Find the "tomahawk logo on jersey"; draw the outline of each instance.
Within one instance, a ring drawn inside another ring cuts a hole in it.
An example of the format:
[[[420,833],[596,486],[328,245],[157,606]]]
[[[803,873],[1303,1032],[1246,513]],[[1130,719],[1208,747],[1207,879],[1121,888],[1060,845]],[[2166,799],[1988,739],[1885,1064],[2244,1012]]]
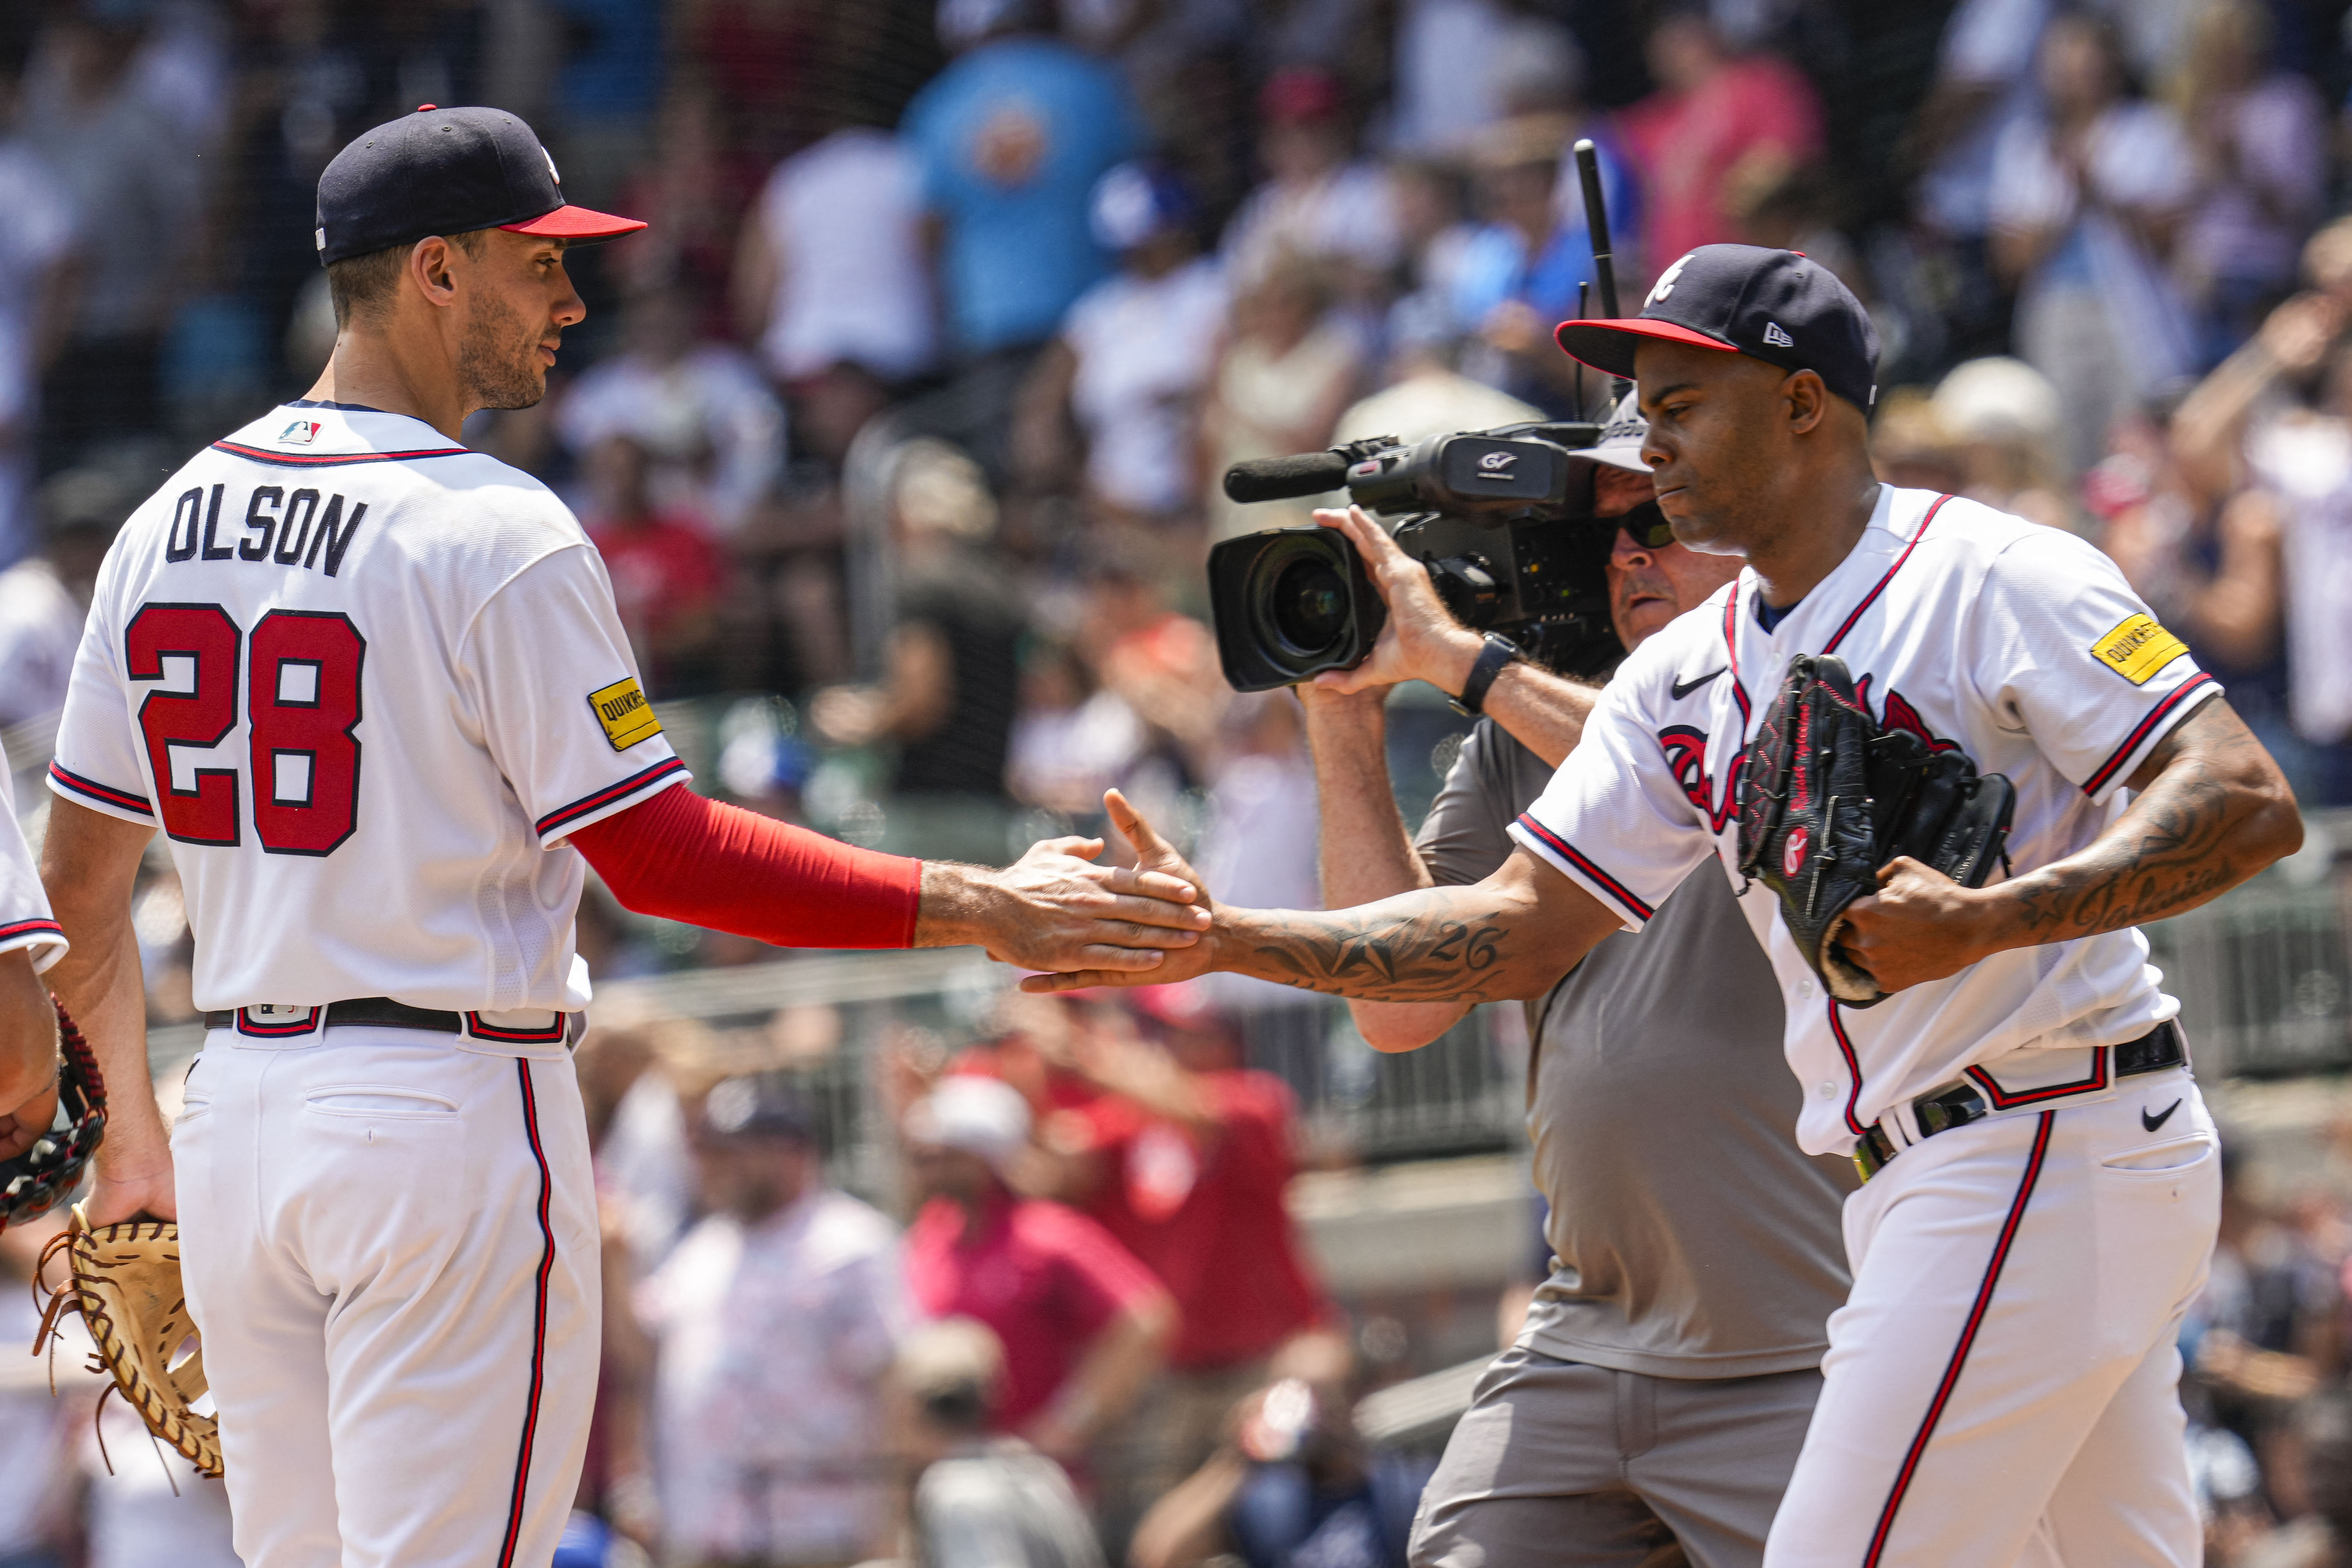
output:
[[[1769,633],[1757,616],[1752,573],[1652,637],[1622,666],[1552,784],[1513,830],[1517,841],[1581,884],[1634,928],[1714,849],[1727,868],[1735,863],[1740,760],[1794,653],[1835,653],[1846,662],[1883,722],[1963,750],[1982,772],[2008,774],[2019,791],[2008,855],[2020,871],[2055,861],[2089,845],[2122,808],[2121,783],[2169,730],[2220,688],[2148,614],[2111,563],[2086,543],[1973,502],[1883,486],[1869,528],[1847,558]],[[1749,888],[1742,901],[1788,997],[1788,1058],[1807,1090],[1798,1136],[1809,1152],[1842,1152],[1890,1107],[1954,1081],[1966,1068],[2020,1049],[2059,1049],[2133,1038],[2178,1012],[2146,963],[2147,944],[2136,929],[2002,953],[1859,1013],[1828,998],[1785,931],[1776,899]],[[1994,1089],[2035,1096],[2059,1086],[2034,1080],[2031,1058],[2011,1058]]]
[[[194,1001],[206,1010],[269,1003],[301,1009],[348,997],[383,995],[426,1008],[578,1010],[588,998],[573,959],[572,917],[584,873],[578,857],[542,848],[686,777],[644,699],[602,562],[568,510],[537,480],[446,439],[419,420],[346,405],[303,403],[279,408],[197,455],[128,521],[104,563],[70,688],[49,784],[66,799],[162,830],[170,840],[198,938]]]

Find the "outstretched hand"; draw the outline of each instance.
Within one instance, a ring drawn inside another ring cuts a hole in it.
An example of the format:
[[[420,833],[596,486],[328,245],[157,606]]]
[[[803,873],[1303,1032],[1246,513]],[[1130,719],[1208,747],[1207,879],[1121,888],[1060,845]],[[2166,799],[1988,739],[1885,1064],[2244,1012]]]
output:
[[[1145,961],[1100,963],[1089,968],[1026,976],[1021,984],[1024,990],[1040,994],[1101,986],[1171,984],[1195,977],[1210,969],[1213,943],[1209,937],[1213,908],[1202,882],[1190,865],[1117,789],[1107,791],[1103,804],[1111,821],[1134,849],[1138,863],[1132,874],[1152,884],[1183,887],[1193,901],[1181,906],[1198,921],[1184,934],[1183,943],[1159,943],[1163,951],[1148,954],[1122,952],[1122,958]]]
[[[1353,543],[1387,609],[1387,618],[1367,659],[1350,669],[1327,671],[1314,679],[1317,689],[1349,695],[1420,679],[1449,694],[1460,691],[1482,649],[1483,638],[1456,621],[1438,595],[1426,565],[1406,553],[1362,508],[1317,510],[1315,521],[1344,535]]]
[[[1166,953],[1196,944],[1211,918],[1188,867],[1173,873],[1152,862],[1131,868],[1093,864],[1105,847],[1102,839],[1070,837],[1041,841],[1003,871],[987,873],[986,909],[970,921],[975,939],[998,961],[1034,970],[1158,973]]]

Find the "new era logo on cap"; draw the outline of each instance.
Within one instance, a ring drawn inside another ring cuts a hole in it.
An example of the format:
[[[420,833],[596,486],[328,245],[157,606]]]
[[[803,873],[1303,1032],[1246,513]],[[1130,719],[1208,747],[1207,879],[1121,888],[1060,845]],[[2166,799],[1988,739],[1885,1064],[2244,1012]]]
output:
[[[1636,318],[1565,322],[1558,329],[1557,342],[1573,358],[1615,376],[1633,378],[1636,348],[1643,339],[1743,353],[1790,370],[1813,370],[1832,393],[1866,410],[1874,404],[1879,345],[1874,327],[1860,302],[1830,270],[1796,251],[1724,244],[1700,247],[1676,260],[1659,279]]]

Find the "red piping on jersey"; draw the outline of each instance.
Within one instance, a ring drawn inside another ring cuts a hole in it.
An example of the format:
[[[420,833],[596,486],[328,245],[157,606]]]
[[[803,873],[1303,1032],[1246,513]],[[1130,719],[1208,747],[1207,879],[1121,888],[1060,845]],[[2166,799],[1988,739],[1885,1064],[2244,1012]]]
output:
[[[0,926],[0,942],[5,942],[34,934],[52,934],[63,938],[62,927],[53,919],[35,918]]]
[[[1937,512],[1953,497],[1945,493],[1930,504],[1914,535],[1879,581],[1855,607],[1821,650],[1824,656],[1832,653],[1859,619],[1888,585],[1924,537]]]
[[[675,787],[572,833],[570,840],[599,872],[617,900],[632,911],[674,919],[778,945],[835,949],[909,947],[913,942],[920,893],[921,862],[857,847]]]
[[[2201,670],[2157,704],[2142,720],[2117,749],[2081,787],[2086,796],[2095,797],[2116,773],[2134,754],[2157,725],[2190,693],[2216,683],[2211,674]]]
[[[2053,1124],[2053,1112],[2045,1111],[2039,1114],[2039,1125],[2021,1181],[1994,1248],[1971,1310],[1930,1405],[1909,1447],[1872,1537],[1861,1568],[1878,1568],[1896,1514],[1921,1462],[1925,1449],[1950,1398],[2001,1274],[2027,1205],[2042,1167]]]
[[[542,816],[534,824],[535,831],[542,837],[565,825],[622,799],[673,773],[685,772],[686,763],[675,755]]]
[[[2105,1089],[2109,1082],[2110,1049],[2102,1047],[2095,1050],[2093,1069],[2085,1079],[2013,1093],[2004,1090],[1982,1066],[1971,1067],[1964,1073],[1984,1092],[1995,1109],[2003,1111],[2064,1097]]]
[[[1517,821],[1547,847],[1570,862],[1590,878],[1628,911],[1645,923],[1654,917],[1654,909],[1635,897],[1618,881],[1594,863],[1528,814],[1523,813]]]
[[[1856,1051],[1842,1023],[1839,1000],[1833,997],[1828,1000],[1827,1008],[1830,1027],[1842,1052],[1850,1076],[1851,1087],[1843,1114],[1848,1130],[1859,1139],[1867,1130],[1858,1118],[1858,1101],[1863,1081]]]
[[[214,449],[243,458],[278,466],[302,468],[333,467],[382,462],[394,462],[457,455],[473,455],[473,449],[464,447],[342,455],[330,454],[303,455],[273,453],[224,439],[212,444]]]
[[[145,797],[117,789],[71,773],[53,761],[48,767],[50,778],[67,790],[109,805],[152,817],[154,814],[152,803]]]
[[[536,1217],[543,1240],[542,1260],[537,1269],[529,1390],[511,1495],[509,1513],[498,1562],[499,1568],[512,1568],[522,1522],[538,1415],[541,1403],[550,1280],[556,1252],[550,1216],[551,1176],[538,1129],[530,1058],[517,1058],[525,1131],[541,1179]]]

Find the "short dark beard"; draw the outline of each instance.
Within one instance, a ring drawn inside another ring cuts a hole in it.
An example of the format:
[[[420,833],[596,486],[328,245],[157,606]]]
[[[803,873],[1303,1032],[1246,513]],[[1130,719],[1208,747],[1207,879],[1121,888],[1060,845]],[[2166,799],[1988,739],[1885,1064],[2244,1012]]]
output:
[[[536,405],[545,395],[545,377],[535,358],[543,335],[529,328],[519,314],[494,296],[484,292],[473,298],[467,327],[459,346],[457,371],[470,405],[476,408],[507,410]]]

